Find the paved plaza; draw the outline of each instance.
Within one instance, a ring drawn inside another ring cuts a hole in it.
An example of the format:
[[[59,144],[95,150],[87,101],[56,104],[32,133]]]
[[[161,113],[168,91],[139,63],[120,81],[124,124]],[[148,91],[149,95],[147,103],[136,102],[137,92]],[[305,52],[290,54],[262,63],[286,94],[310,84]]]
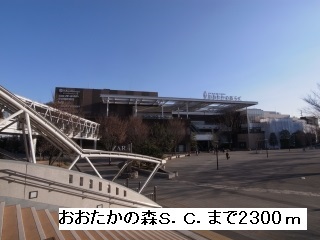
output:
[[[225,154],[219,152],[219,169],[217,171],[216,156],[211,153],[202,153],[198,156],[193,156],[169,160],[166,165],[166,170],[173,171],[178,171],[178,177],[172,180],[156,178],[152,181],[150,188],[154,185],[158,186],[157,202],[164,207],[244,208],[308,208],[308,231],[214,231],[229,238],[239,240],[246,239],[250,240],[255,239],[263,240],[280,239],[320,239],[320,150],[316,149],[304,151],[300,149],[291,149],[291,151],[285,150],[269,150],[267,159],[266,151],[230,152],[230,159],[226,160]]]

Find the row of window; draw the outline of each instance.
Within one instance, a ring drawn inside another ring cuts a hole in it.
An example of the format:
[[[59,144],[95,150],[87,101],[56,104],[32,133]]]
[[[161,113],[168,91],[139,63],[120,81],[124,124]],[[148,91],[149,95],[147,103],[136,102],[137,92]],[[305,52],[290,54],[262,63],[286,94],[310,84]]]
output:
[[[84,178],[82,177],[80,177],[79,185],[82,186],[84,186]],[[73,182],[73,175],[71,174],[69,174],[69,184],[72,184]],[[93,181],[91,178],[89,181],[89,188],[92,189],[93,189]],[[99,182],[99,191],[102,191],[103,188],[102,183],[103,182]],[[107,193],[111,193],[111,186],[109,185],[108,184]],[[120,191],[118,187],[116,187],[116,195],[119,195],[120,193]],[[123,196],[125,197],[127,196],[127,192],[125,189],[123,192]]]

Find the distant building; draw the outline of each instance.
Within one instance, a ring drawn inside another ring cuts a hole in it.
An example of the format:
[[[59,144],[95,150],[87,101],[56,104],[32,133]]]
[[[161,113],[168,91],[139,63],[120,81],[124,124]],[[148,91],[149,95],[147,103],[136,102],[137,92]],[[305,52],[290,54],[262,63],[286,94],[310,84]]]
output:
[[[197,143],[200,150],[207,151],[217,144],[222,147],[240,149],[247,149],[264,148],[268,146],[268,140],[271,132],[274,132],[279,140],[279,132],[283,130],[288,130],[291,134],[297,131],[310,132],[314,132],[317,125],[317,119],[306,117],[302,119],[290,118],[290,115],[286,115],[271,111],[264,111],[260,109],[248,108],[257,104],[257,102],[247,101],[242,101],[240,97],[234,96],[227,96],[224,94],[203,92],[203,99],[168,97],[160,97],[157,92],[131,91],[104,89],[91,89],[56,87],[55,96],[56,101],[67,103],[66,105],[75,109],[84,117],[91,120],[95,120],[100,117],[107,117],[113,114],[123,117],[134,116],[138,116],[148,122],[157,121],[165,121],[172,118],[178,118],[184,120],[188,127],[187,131],[190,136],[193,135]],[[188,143],[185,142],[178,148],[182,151],[189,151]]]
[[[238,132],[240,131],[239,124],[234,124],[227,126],[228,119],[221,117],[228,113],[233,113],[232,117],[240,119],[240,111],[248,107],[256,105],[258,102],[246,101],[242,101],[240,96],[227,96],[227,94],[203,92],[203,99],[167,97],[159,97],[157,92],[131,91],[104,89],[91,89],[73,88],[57,87],[55,93],[55,100],[70,108],[76,109],[84,117],[91,120],[95,120],[100,117],[107,117],[113,114],[124,117],[132,116],[138,116],[148,122],[157,121],[165,121],[172,118],[178,118],[184,120],[188,127],[187,131],[190,136],[193,135],[198,144],[200,151],[206,151],[212,148],[213,144],[217,144],[235,148],[239,148],[237,137]],[[186,151],[189,149],[188,144],[184,142],[183,146],[179,146],[179,150]],[[219,137],[214,138],[219,132]],[[240,145],[245,149],[246,145]]]
[[[318,120],[313,117],[304,117],[300,118],[290,117],[290,115],[282,114],[276,112],[268,111],[264,111],[260,109],[248,109],[246,113],[246,111],[241,112],[242,115],[248,115],[248,124],[246,123],[242,124],[242,130],[247,128],[247,132],[249,132],[249,136],[242,134],[239,135],[239,141],[244,143],[252,149],[259,149],[264,148],[269,146],[269,138],[271,133],[273,133],[277,136],[278,144],[276,147],[281,148],[280,139],[280,131],[287,130],[291,134],[301,131],[305,133],[314,134],[317,139],[317,134]]]
[[[319,119],[315,117],[301,117],[299,118],[305,121],[307,121],[305,122],[310,125],[317,126],[318,128],[319,124]]]

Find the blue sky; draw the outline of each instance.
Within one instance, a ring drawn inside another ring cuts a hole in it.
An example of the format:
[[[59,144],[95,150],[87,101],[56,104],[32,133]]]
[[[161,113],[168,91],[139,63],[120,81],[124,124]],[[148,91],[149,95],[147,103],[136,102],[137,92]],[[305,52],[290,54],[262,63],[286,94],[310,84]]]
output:
[[[43,103],[51,100],[55,87],[102,88],[130,90],[157,91],[162,97],[179,97],[202,98],[203,91],[224,93],[228,95],[242,96],[242,100],[259,101],[258,108],[299,116],[301,108],[306,106],[302,99],[315,88],[320,79],[320,0],[97,0],[93,1],[75,0],[1,0],[0,5],[0,84],[14,93]]]

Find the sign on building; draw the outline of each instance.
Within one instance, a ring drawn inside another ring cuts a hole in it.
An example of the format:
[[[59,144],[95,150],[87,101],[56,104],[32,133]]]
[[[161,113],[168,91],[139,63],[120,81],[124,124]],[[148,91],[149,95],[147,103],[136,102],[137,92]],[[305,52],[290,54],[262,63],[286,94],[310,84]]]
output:
[[[205,91],[203,93],[203,97],[204,99],[213,100],[220,100],[237,101],[241,101],[241,97],[239,96],[228,96],[224,93],[213,93]]]

